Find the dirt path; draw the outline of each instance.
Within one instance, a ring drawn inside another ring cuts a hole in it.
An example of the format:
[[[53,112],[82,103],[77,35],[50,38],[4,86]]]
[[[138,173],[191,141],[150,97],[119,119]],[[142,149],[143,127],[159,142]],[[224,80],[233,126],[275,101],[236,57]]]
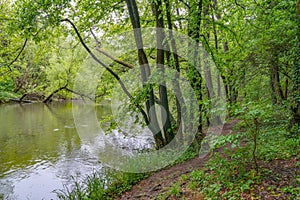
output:
[[[152,174],[146,179],[141,181],[137,184],[133,186],[131,190],[123,194],[119,199],[127,200],[136,199],[144,199],[142,200],[150,199],[154,199],[160,194],[165,192],[181,175],[190,173],[192,171],[204,167],[205,163],[209,160],[209,154],[203,158],[198,157],[177,165],[168,168]],[[226,134],[231,133],[233,128],[237,122],[236,120],[225,124],[222,130],[222,134]],[[195,197],[194,195],[193,199],[203,199],[200,197]],[[221,129],[218,126],[217,129]]]
[[[174,182],[177,179],[183,174],[187,174],[193,170],[203,167],[205,163],[208,159],[208,156],[202,159],[198,158],[198,157],[181,164],[176,165],[167,169],[165,169],[153,174],[149,177],[147,179],[143,180],[136,185],[129,191],[122,195],[121,199],[154,199],[157,195],[166,191],[166,189],[170,187]]]

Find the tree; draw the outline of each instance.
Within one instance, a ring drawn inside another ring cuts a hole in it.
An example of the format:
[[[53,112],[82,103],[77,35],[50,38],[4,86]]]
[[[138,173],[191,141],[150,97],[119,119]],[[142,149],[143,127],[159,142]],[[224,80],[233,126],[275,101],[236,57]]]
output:
[[[22,0],[10,2],[11,8],[1,5],[6,14],[1,14],[0,18],[5,19],[0,21],[1,31],[1,63],[6,63],[0,70],[2,74],[1,88],[6,91],[14,89],[20,97],[30,93],[40,93],[47,97],[60,96],[67,99],[71,94],[76,72],[88,53],[105,71],[105,86],[98,86],[96,97],[109,94],[115,83],[119,84],[137,112],[142,113],[144,123],[150,126],[158,148],[165,146],[173,139],[177,130],[182,134],[191,130],[186,124],[197,115],[198,129],[195,141],[200,142],[203,137],[204,115],[207,119],[210,114],[205,112],[221,94],[221,81],[224,82],[228,105],[232,110],[242,102],[265,99],[276,104],[285,104],[286,100],[290,100],[290,105],[293,115],[291,124],[298,120],[299,112],[297,96],[298,78],[298,43],[295,38],[298,17],[294,17],[294,2],[266,1],[259,0],[253,2],[245,1],[189,0],[191,1],[159,0],[150,2],[130,0],[124,1],[73,1],[65,0],[43,1]],[[137,54],[127,54],[117,59],[101,48],[101,41],[94,32],[101,32],[101,38],[109,38],[111,34],[133,30]],[[130,93],[121,79],[122,72],[134,68],[134,61],[138,59],[140,78],[143,85],[135,92]],[[187,76],[195,93],[198,103],[197,107],[198,113],[187,110],[188,104],[182,97],[185,91],[181,91],[178,80],[182,76]],[[174,38],[174,30],[185,33],[198,44],[189,43],[189,64],[176,54],[179,45]],[[144,48],[141,27],[156,26],[156,47],[152,49]],[[166,64],[179,72],[172,81],[172,87],[165,82]],[[210,71],[208,57],[212,57],[221,75],[217,77],[217,84],[213,86],[215,71]],[[159,104],[167,113],[166,120],[162,127],[159,110],[153,109]],[[113,64],[107,66],[100,58],[98,54],[110,59]],[[159,74],[161,82],[156,84],[150,81],[153,75]],[[80,96],[90,97],[90,94],[83,94],[79,91],[72,91]],[[204,46],[207,51],[199,53],[199,46]],[[153,59],[155,62],[156,68],[149,67]],[[64,43],[58,48],[58,39]],[[9,37],[12,29],[15,34]],[[190,117],[183,118],[188,113]],[[163,31],[166,27],[170,31]],[[38,55],[35,59],[32,54]],[[205,72],[202,77],[201,70]]]
[[[295,44],[295,48],[293,56],[294,57],[292,71],[292,101],[291,105],[292,115],[292,119],[291,117],[289,128],[291,132],[300,134],[299,133],[300,117],[300,57],[299,59],[300,51],[300,0],[296,5],[296,12],[295,16],[296,28],[297,32],[296,33]]]

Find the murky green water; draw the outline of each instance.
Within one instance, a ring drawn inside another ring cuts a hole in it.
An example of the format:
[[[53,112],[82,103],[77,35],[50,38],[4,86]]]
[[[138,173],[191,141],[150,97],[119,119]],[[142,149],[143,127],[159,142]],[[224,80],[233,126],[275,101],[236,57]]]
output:
[[[89,142],[81,138],[77,132],[74,123],[71,103],[54,103],[49,106],[37,103],[22,105],[17,104],[11,105],[0,105],[0,198],[9,199],[56,199],[56,195],[51,191],[63,188],[63,184],[67,184],[71,182],[71,177],[77,177],[85,175],[101,168],[98,158],[90,154]],[[107,115],[110,111],[109,106],[97,106],[97,112],[98,118]],[[88,124],[82,124],[82,126],[88,126]]]

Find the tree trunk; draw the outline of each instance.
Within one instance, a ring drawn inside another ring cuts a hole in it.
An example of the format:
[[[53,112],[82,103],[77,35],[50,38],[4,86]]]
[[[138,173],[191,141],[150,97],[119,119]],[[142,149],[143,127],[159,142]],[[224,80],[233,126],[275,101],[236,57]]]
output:
[[[54,95],[60,91],[66,88],[67,87],[67,83],[66,85],[59,88],[52,92],[43,102],[43,103],[47,103],[46,104],[50,102],[53,96]]]
[[[294,62],[292,70],[292,101],[291,105],[292,117],[289,124],[289,129],[292,134],[300,134],[299,132],[300,126],[300,56],[299,58],[300,52],[300,0],[299,0],[296,7],[296,19],[295,19],[297,26],[297,33],[296,48],[296,52],[294,53],[295,57],[294,58]]]
[[[170,55],[170,51],[172,48],[172,56],[174,60],[174,62],[175,68],[178,73],[176,73],[175,77],[176,78],[172,80],[173,85],[173,89],[176,96],[176,101],[177,119],[176,126],[177,124],[177,129],[176,131],[178,135],[178,140],[180,140],[176,142],[182,143],[183,134],[182,136],[183,127],[181,119],[182,117],[182,110],[185,114],[186,110],[186,107],[181,90],[179,83],[180,73],[180,66],[179,59],[177,53],[177,48],[173,33],[173,28],[171,16],[171,7],[169,1],[170,0],[165,0],[166,13],[169,32],[169,38],[171,45],[171,49],[169,47],[169,52],[166,52],[168,64],[170,66],[172,65],[170,59],[171,61]]]
[[[274,63],[272,67],[271,65],[270,71],[270,75],[271,79],[270,82],[273,94],[272,95],[273,99],[273,103],[280,104],[282,103],[282,100],[284,100],[284,97],[282,89],[280,82],[279,70],[279,66],[278,65]]]
[[[162,117],[165,111],[166,112],[166,120],[164,124],[163,125],[163,129],[166,142],[166,144],[170,142],[171,142],[174,137],[174,132],[173,134],[172,127],[170,117],[169,103],[168,100],[167,89],[164,75],[165,71],[164,66],[164,58],[165,52],[163,48],[164,38],[165,40],[165,34],[163,29],[164,27],[164,22],[162,10],[162,4],[161,0],[158,0],[153,3],[154,13],[156,20],[156,32],[157,48],[156,61],[157,67],[159,72],[162,77],[162,81],[159,86],[159,94],[162,105],[165,110],[161,112]]]
[[[194,5],[190,4],[189,17],[188,32],[188,36],[195,40],[196,41],[196,45],[195,46],[190,43],[188,49],[189,49],[188,58],[191,63],[190,65],[189,63],[188,73],[188,77],[195,94],[198,102],[198,107],[200,114],[199,113],[198,124],[198,130],[196,134],[194,139],[193,144],[195,147],[199,146],[199,145],[204,137],[202,130],[202,82],[203,80],[201,75],[197,68],[199,69],[200,65],[198,51],[198,47],[200,39],[200,35],[201,17],[202,11],[203,9],[202,0],[197,1]],[[190,113],[190,119],[188,120],[193,120],[195,117],[191,111]]]
[[[213,84],[212,74],[211,71],[211,67],[209,59],[209,56],[206,50],[203,53],[204,66],[204,70],[205,82],[207,90],[208,95],[208,99],[211,100],[211,106],[212,108],[215,106],[216,100],[215,88]],[[212,118],[208,116],[207,117],[207,124],[210,125],[214,125],[212,126],[221,124],[221,120],[220,116],[215,116]],[[204,16],[206,19],[209,14],[210,6],[209,4],[208,4],[206,4],[206,6],[204,10]],[[216,52],[218,47],[217,42],[217,34],[214,26],[214,37],[216,50]],[[204,28],[207,29],[208,25],[208,21],[204,24]],[[210,35],[208,32],[206,40],[209,41],[210,39]],[[212,16],[212,20],[214,17],[215,16]]]
[[[143,43],[142,36],[140,28],[140,20],[137,5],[135,0],[126,0],[127,7],[129,12],[131,23],[133,28],[138,57],[140,68],[141,73],[142,83],[144,87],[148,84],[147,82],[150,75],[150,69],[147,57],[144,51],[143,47]],[[149,127],[153,133],[156,144],[156,149],[162,148],[165,144],[165,143],[161,130],[160,130],[157,118],[155,108],[155,100],[153,90],[151,85],[149,85],[150,87],[148,91],[149,98],[146,101],[146,108],[149,120]]]

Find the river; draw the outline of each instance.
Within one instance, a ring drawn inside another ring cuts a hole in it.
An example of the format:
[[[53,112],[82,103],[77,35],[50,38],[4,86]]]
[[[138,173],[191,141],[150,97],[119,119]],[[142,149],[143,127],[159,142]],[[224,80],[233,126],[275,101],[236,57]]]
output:
[[[79,136],[75,127],[72,110],[72,104],[70,103],[53,103],[46,105],[41,103],[27,104],[6,104],[0,105],[0,199],[28,199],[32,200],[39,199],[57,199],[56,195],[53,191],[58,189],[62,189],[64,185],[67,186],[71,183],[73,178],[82,177],[91,173],[96,170],[101,170],[102,166],[97,157],[90,153],[89,141],[86,141]],[[110,110],[108,105],[97,105],[96,110],[98,120],[110,114]]]

